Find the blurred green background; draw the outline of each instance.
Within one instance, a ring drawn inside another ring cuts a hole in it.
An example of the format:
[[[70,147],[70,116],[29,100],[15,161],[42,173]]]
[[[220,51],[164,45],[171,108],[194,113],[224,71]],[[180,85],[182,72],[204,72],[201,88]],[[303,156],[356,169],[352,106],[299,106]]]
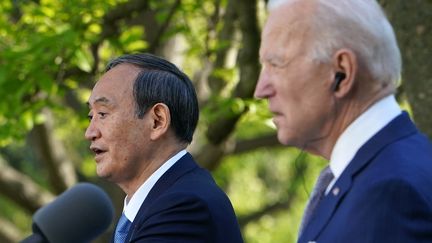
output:
[[[93,157],[84,138],[84,132],[88,123],[86,102],[93,86],[110,59],[125,53],[148,52],[165,57],[179,66],[191,77],[197,89],[201,110],[200,122],[190,150],[201,165],[212,172],[218,184],[227,192],[235,208],[246,242],[294,242],[305,203],[318,172],[327,162],[294,149],[280,146],[265,101],[254,100],[252,95],[260,70],[258,55],[261,29],[266,17],[266,0],[23,0],[0,0],[0,238],[0,242],[17,242],[31,233],[31,216],[36,210],[79,181],[88,181],[103,187],[111,196],[117,208],[117,215],[121,212],[124,194],[115,185],[96,178]],[[403,79],[397,93],[399,102],[410,111],[419,127],[428,135],[432,136],[432,71],[432,0],[383,0],[380,1],[396,31],[404,59]],[[113,226],[95,242],[108,242]]]

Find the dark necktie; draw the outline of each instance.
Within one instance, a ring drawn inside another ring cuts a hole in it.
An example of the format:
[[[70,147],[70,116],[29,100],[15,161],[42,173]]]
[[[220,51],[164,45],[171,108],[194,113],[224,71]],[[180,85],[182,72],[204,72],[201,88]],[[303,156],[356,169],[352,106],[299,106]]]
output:
[[[333,180],[334,176],[332,172],[331,171],[329,166],[326,166],[321,172],[318,178],[313,190],[306,207],[303,216],[299,232],[299,236],[301,235],[304,229],[307,225],[311,219],[316,208],[323,197],[326,190],[330,182]]]
[[[124,213],[123,213],[119,220],[115,231],[114,242],[115,243],[124,243],[126,239],[131,223],[127,218]]]

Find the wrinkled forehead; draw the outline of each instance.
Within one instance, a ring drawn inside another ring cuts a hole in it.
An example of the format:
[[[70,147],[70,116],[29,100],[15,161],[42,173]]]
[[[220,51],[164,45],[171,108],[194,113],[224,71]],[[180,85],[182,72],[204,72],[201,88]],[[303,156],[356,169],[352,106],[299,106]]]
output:
[[[265,34],[272,29],[284,30],[288,32],[290,31],[294,32],[301,32],[305,28],[309,27],[312,19],[317,10],[318,5],[314,1],[306,0],[300,1],[287,1],[270,10],[268,16],[263,32]]]
[[[264,26],[262,34],[262,39],[260,53],[261,58],[265,58],[268,53],[276,53],[280,54],[285,53],[290,49],[307,48],[307,44],[311,36],[311,18],[307,18],[303,14],[306,10],[293,5],[285,6],[270,11],[268,18]],[[290,52],[295,50],[291,50]]]

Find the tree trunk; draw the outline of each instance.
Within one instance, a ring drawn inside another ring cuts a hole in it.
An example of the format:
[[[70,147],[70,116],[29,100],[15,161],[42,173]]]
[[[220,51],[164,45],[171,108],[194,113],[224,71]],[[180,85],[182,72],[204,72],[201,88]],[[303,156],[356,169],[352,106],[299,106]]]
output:
[[[393,25],[398,39],[402,54],[403,60],[403,68],[402,81],[404,90],[411,106],[415,121],[421,131],[425,133],[432,139],[432,127],[431,123],[432,119],[432,85],[432,74],[431,70],[432,66],[432,1],[420,0],[413,0],[409,1],[403,0],[393,0],[391,1],[381,1],[390,20]]]

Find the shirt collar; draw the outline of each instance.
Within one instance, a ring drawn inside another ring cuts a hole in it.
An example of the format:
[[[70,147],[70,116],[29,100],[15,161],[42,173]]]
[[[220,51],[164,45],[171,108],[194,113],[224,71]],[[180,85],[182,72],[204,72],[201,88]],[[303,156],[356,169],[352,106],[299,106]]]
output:
[[[393,94],[382,99],[373,105],[350,124],[341,135],[338,139],[332,151],[330,161],[330,167],[335,177],[334,181],[336,181],[361,147],[379,131],[389,123],[402,112]]]
[[[131,198],[127,204],[127,196],[124,200],[124,206],[123,211],[126,216],[130,222],[133,222],[142,204],[146,198],[150,191],[163,174],[170,168],[182,157],[187,153],[186,150],[182,150],[165,162],[141,185]]]

